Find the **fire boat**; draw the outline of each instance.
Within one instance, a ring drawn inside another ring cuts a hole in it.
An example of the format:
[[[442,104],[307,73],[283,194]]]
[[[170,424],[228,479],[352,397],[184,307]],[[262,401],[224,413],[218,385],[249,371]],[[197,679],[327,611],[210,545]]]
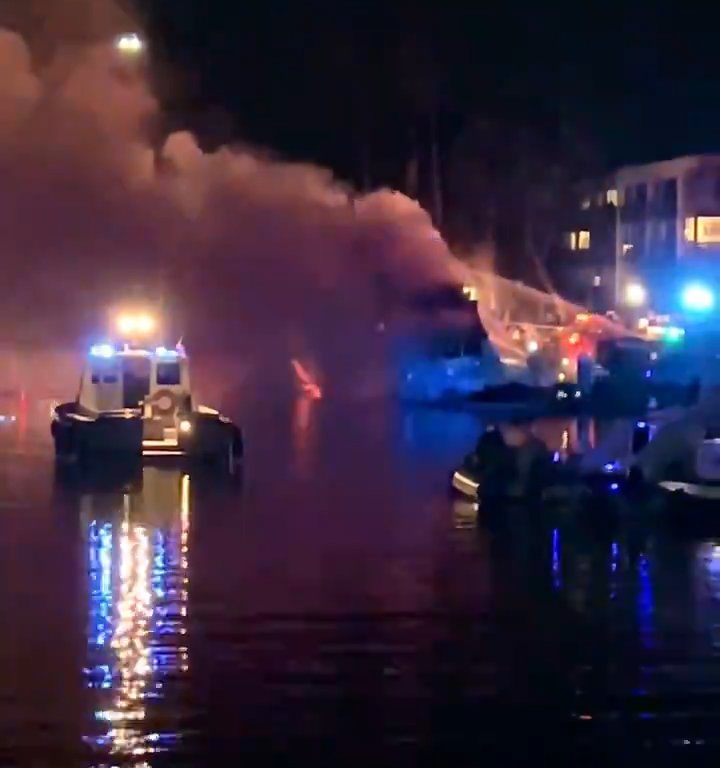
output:
[[[53,412],[51,428],[57,461],[85,466],[94,461],[165,459],[208,463],[234,475],[243,454],[243,438],[239,428],[216,410],[195,403],[191,386],[189,358],[183,345],[179,343],[173,347],[140,345],[136,337],[149,334],[155,324],[147,315],[140,315],[135,318],[123,316],[117,326],[132,340],[119,343],[104,342],[92,346],[85,364],[76,398],[57,406]]]

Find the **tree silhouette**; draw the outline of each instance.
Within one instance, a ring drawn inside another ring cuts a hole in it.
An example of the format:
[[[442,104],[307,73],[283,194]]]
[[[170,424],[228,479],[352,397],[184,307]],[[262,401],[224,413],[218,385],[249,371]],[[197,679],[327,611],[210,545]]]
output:
[[[452,212],[448,227],[454,239],[466,247],[482,243],[493,244],[496,254],[496,267],[508,276],[548,288],[548,265],[567,219],[577,205],[577,182],[599,174],[601,166],[592,144],[580,129],[565,122],[535,125],[523,119],[476,118],[468,124],[455,143],[451,152],[448,174],[449,206]]]

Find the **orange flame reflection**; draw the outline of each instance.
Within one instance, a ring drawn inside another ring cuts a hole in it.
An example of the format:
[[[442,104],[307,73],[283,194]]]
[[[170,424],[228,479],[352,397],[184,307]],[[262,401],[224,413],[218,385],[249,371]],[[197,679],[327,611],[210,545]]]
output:
[[[303,366],[299,360],[293,358],[290,362],[302,391],[307,395],[314,400],[322,399],[323,395],[322,389],[315,381],[307,369]]]

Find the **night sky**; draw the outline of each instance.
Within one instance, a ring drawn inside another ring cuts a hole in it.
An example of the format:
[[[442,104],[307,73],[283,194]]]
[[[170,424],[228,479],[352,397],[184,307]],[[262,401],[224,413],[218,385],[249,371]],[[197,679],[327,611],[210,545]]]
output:
[[[539,130],[560,121],[591,138],[606,164],[651,160],[693,151],[712,151],[720,148],[717,29],[693,8],[683,11],[662,5],[630,4],[620,9],[607,4],[594,8],[584,3],[569,11],[540,4],[423,3],[405,2],[280,2],[246,3],[233,0],[137,0],[155,41],[157,59],[170,66],[160,78],[166,104],[194,121],[211,142],[239,137],[271,147],[292,158],[313,160],[333,167],[340,176],[360,179],[365,157],[374,183],[397,180],[410,152],[412,130],[421,130],[429,105],[438,103],[444,152],[472,116],[508,119]]]
[[[333,168],[340,176],[360,182],[365,174],[373,184],[399,182],[415,141],[426,147],[429,116],[437,106],[442,150],[445,158],[466,126],[475,118],[506,122],[542,133],[562,127],[587,139],[605,166],[720,149],[720,68],[716,13],[661,2],[613,4],[481,3],[435,0],[355,0],[266,0],[257,3],[234,0],[115,0],[134,9],[150,37],[155,84],[173,126],[190,124],[208,144],[242,140],[268,147],[291,159],[315,161]],[[68,37],[88,29],[97,38],[111,27],[100,25],[99,0],[0,0],[0,21],[20,28],[37,51],[53,36]]]

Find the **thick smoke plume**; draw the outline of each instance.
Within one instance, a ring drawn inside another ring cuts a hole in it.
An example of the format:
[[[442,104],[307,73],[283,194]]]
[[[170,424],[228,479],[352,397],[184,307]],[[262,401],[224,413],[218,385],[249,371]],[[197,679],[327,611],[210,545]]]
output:
[[[109,38],[92,44],[60,46],[47,64],[34,65],[26,42],[16,33],[0,30],[0,224],[2,256],[2,335],[6,341],[49,342],[61,335],[68,340],[80,339],[105,321],[105,308],[137,294],[162,303],[172,318],[173,331],[198,345],[230,348],[258,366],[288,370],[290,357],[300,358],[322,370],[364,353],[364,340],[375,320],[378,275],[409,288],[458,279],[457,266],[424,210],[404,195],[384,189],[360,197],[325,170],[311,165],[283,162],[263,152],[227,147],[209,154],[202,151],[192,134],[183,132],[158,138],[159,112],[139,62],[122,58]]]

